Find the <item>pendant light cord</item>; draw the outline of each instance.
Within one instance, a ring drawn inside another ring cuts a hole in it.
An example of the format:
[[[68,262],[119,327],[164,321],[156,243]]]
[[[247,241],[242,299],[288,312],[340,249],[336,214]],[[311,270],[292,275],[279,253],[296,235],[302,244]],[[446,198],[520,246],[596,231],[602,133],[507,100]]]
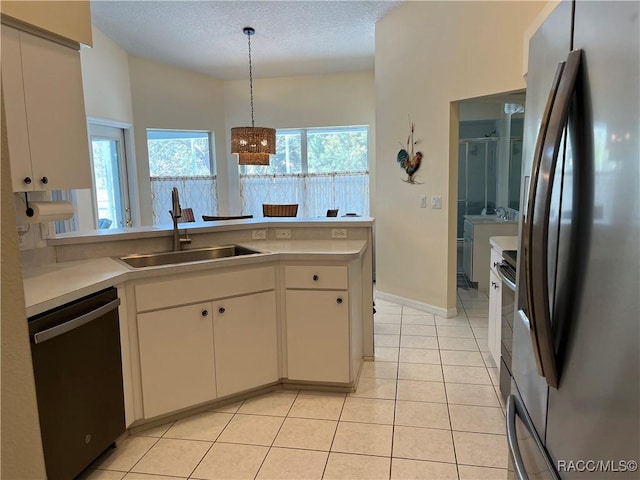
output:
[[[253,88],[252,68],[251,45],[251,41],[250,41],[252,33],[247,34],[248,39],[248,43],[249,65],[249,70],[250,92],[251,118],[251,123],[252,127],[255,127],[254,122],[254,111]]]

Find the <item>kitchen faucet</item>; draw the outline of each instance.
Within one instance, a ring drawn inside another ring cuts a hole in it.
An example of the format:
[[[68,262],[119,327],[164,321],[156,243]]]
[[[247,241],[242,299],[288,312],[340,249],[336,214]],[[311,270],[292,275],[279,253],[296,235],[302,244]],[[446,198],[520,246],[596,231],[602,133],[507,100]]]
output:
[[[172,210],[169,212],[172,218],[173,222],[173,236],[172,251],[180,251],[182,247],[182,244],[187,244],[191,243],[191,239],[188,236],[185,229],[186,238],[180,238],[178,227],[178,220],[182,215],[182,210],[180,206],[179,199],[179,193],[177,188],[173,186],[172,193]]]

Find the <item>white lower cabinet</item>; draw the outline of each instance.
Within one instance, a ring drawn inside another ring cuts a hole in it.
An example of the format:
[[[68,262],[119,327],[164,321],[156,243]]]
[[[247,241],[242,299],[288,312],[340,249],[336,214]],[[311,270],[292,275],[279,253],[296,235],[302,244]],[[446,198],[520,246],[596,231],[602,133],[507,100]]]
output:
[[[213,326],[211,319],[211,302],[165,309],[137,315],[144,413],[145,419],[179,410],[208,401],[216,399],[216,383],[214,363]]]
[[[347,291],[286,290],[286,299],[288,379],[293,380],[346,383],[350,381],[349,302]]]
[[[215,364],[218,398],[278,381],[278,352],[275,293],[271,291],[260,293],[216,301],[213,305],[213,334],[215,349]]]
[[[289,264],[282,267],[276,284],[276,270],[274,264],[251,268],[231,268],[214,272],[186,273],[139,280],[130,287],[135,299],[136,328],[132,329],[132,339],[137,336],[140,364],[139,383],[132,388],[143,419],[151,419],[278,382],[282,376],[293,382],[314,382],[330,384],[354,384],[362,362],[362,295],[349,282],[360,282],[360,271],[355,263],[326,265],[319,262],[314,265]],[[138,372],[132,369],[134,378]]]

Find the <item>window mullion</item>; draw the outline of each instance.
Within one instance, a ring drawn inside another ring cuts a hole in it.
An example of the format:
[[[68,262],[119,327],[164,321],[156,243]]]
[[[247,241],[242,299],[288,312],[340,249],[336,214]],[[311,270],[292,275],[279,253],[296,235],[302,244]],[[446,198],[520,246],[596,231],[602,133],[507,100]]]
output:
[[[301,143],[301,173],[306,175],[308,172],[307,144],[307,129],[300,129]]]

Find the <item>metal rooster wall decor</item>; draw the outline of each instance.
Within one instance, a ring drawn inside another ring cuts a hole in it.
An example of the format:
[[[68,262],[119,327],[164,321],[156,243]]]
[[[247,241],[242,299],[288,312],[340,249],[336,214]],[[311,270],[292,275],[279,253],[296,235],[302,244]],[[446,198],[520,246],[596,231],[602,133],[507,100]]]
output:
[[[414,125],[409,118],[410,130],[406,143],[406,146],[399,151],[397,155],[397,160],[403,170],[404,169],[408,176],[407,180],[402,180],[408,183],[415,184],[423,183],[415,180],[416,173],[420,167],[423,156],[422,152],[419,151],[414,154],[414,147],[418,145],[422,140],[414,140]]]

